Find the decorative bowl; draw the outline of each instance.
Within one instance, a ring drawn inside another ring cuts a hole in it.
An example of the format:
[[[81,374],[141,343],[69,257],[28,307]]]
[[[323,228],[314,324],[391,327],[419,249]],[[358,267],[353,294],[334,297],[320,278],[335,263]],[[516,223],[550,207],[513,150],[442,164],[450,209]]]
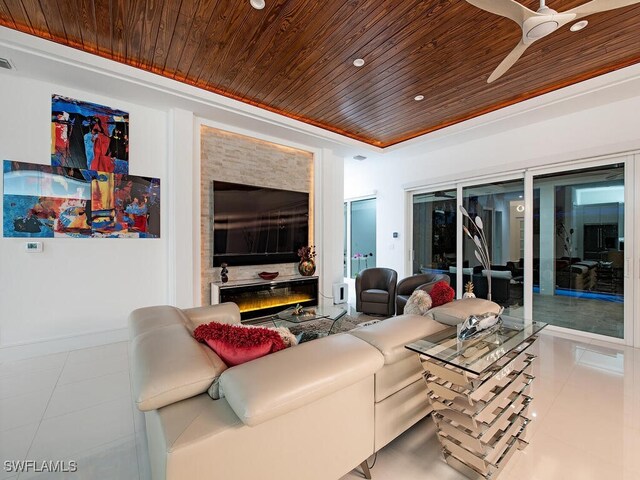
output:
[[[261,272],[257,275],[261,278],[265,280],[274,280],[279,274],[279,272]]]

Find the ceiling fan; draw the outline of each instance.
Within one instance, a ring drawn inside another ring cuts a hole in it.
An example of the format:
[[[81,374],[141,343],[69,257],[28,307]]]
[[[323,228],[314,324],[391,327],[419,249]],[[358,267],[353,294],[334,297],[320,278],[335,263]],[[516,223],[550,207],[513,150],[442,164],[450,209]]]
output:
[[[552,33],[563,26],[573,21],[578,20],[592,14],[606,11],[638,3],[640,0],[593,0],[572,9],[562,12],[558,12],[546,6],[545,0],[540,0],[540,8],[535,12],[513,0],[465,0],[469,3],[488,12],[508,18],[517,23],[522,30],[522,38],[518,44],[498,66],[486,81],[491,83],[502,76],[522,55],[529,46],[536,41]]]

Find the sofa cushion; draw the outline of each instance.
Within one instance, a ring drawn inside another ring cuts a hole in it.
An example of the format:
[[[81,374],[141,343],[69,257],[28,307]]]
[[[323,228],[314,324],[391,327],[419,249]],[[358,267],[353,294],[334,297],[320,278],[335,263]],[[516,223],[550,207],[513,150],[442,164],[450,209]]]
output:
[[[266,328],[274,331],[278,333],[287,348],[298,344],[297,337],[291,333],[289,329],[285,327],[266,327],[247,325],[242,325],[243,328]],[[220,377],[216,377],[207,391],[208,394],[212,399],[217,400],[224,397],[224,392],[222,388],[220,388]]]
[[[299,345],[226,370],[219,380],[227,401],[236,414],[246,425],[254,426],[293,410],[297,409],[346,387],[370,377],[372,382],[374,373],[380,369],[384,362],[382,355],[365,342],[348,334],[337,334]]]
[[[453,326],[457,325],[473,314],[480,314],[490,312],[498,314],[500,310],[500,306],[493,302],[485,299],[477,298],[463,298],[432,309],[427,312],[426,316],[431,318],[440,323]]]
[[[184,323],[184,318],[180,310],[174,307],[166,306],[136,310],[131,314],[129,320],[131,336],[131,367],[132,385],[135,401],[139,409],[143,411],[153,410],[194,396],[206,392],[212,383],[227,367],[221,359],[208,347],[196,341],[191,335]]]
[[[426,316],[414,315],[403,315],[392,317],[370,326],[353,330],[348,333],[365,341],[379,350],[384,356],[385,364],[391,364],[413,355],[418,355],[404,346],[446,328],[446,325],[439,323],[428,317],[429,311]]]
[[[186,325],[192,333],[200,325],[209,323],[213,321],[218,323],[233,324],[240,324],[241,320],[240,311],[238,307],[235,303],[228,302],[215,305],[199,307],[182,310],[186,318]]]
[[[391,364],[386,364],[375,374],[375,401],[380,402],[411,384],[421,379],[424,373],[424,369],[418,355],[411,355],[399,361]]]
[[[209,345],[228,366],[238,365],[286,348],[285,344],[278,332],[265,328],[248,328],[238,325],[232,325],[212,322],[197,327],[194,331],[194,338]]]
[[[164,305],[162,306],[154,306],[137,309],[132,312],[129,317],[129,322],[130,338],[132,339],[143,333],[166,326],[180,324],[186,325],[188,318],[183,314],[181,310],[171,306]]]
[[[384,290],[376,289],[369,289],[361,292],[361,299],[363,302],[382,303],[388,303],[389,296],[389,292]]]

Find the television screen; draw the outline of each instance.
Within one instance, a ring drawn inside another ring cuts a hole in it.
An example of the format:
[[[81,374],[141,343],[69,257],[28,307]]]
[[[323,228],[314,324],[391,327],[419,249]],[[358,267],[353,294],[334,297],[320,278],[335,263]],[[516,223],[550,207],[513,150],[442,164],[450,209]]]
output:
[[[213,266],[220,266],[224,261],[230,266],[252,265],[294,262],[298,262],[297,249],[308,244],[309,234],[309,194],[305,192],[298,192],[224,182],[213,181],[213,210],[214,214],[213,237]]]

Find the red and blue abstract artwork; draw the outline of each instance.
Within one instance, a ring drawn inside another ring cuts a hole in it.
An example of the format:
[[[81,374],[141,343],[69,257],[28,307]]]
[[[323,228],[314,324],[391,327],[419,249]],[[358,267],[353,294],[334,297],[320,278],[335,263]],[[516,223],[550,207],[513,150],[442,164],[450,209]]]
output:
[[[73,237],[82,238],[95,237],[118,238],[160,238],[160,179],[84,169],[50,166],[4,160],[3,166],[4,193],[3,200],[3,233],[5,237]]]
[[[129,114],[123,111],[54,94],[52,100],[51,131],[52,135],[51,150],[51,166],[67,167],[123,174],[127,174],[129,170]]]

